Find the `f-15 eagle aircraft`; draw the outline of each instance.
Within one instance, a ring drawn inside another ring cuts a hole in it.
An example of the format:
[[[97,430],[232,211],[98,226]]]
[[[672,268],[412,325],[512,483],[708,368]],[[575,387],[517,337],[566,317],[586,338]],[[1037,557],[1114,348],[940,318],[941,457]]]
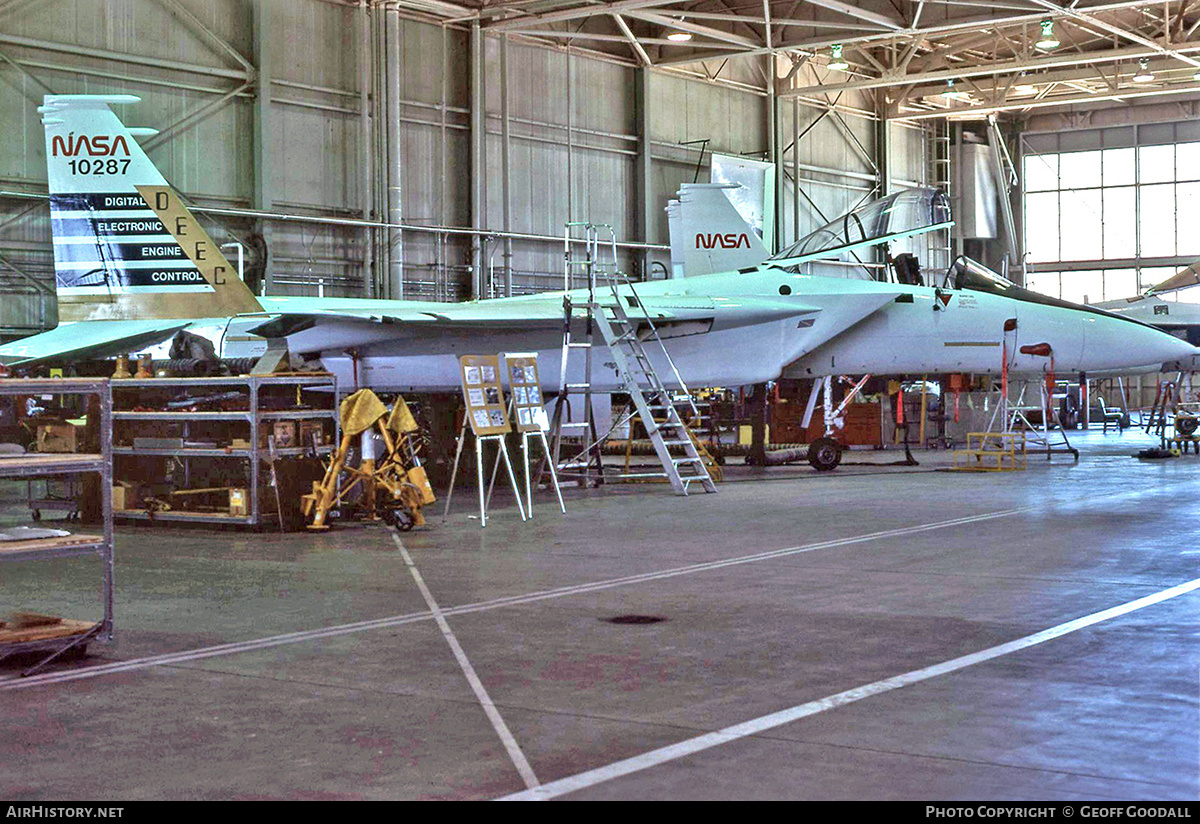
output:
[[[1136,297],[1103,302],[1096,305],[1121,316],[1142,321],[1169,332],[1200,347],[1200,304],[1165,300],[1162,295],[1200,285],[1200,263],[1193,263],[1166,280],[1147,289],[1145,293]]]
[[[265,347],[264,338],[285,338],[292,354],[316,356],[347,385],[406,391],[453,391],[459,386],[459,355],[511,351],[538,351],[548,378],[559,375],[563,313],[561,292],[462,303],[255,296],[233,273],[233,269],[135,141],[152,130],[126,128],[108,106],[137,102],[136,96],[46,96],[43,107],[60,322],[59,328],[0,347],[0,360],[18,367],[114,356],[155,346],[184,331],[208,336],[224,358],[251,355]],[[624,302],[629,316],[654,322],[681,376],[690,386],[745,385],[779,378],[849,373],[908,374],[956,372],[999,373],[1006,358],[1013,371],[1042,372],[1052,352],[1058,372],[1140,369],[1191,357],[1197,349],[1144,323],[1031,293],[989,273],[963,266],[940,288],[804,275],[801,264],[951,225],[947,201],[933,189],[905,190],[847,214],[759,264],[734,271],[601,290],[601,297]],[[621,391],[616,371],[601,358],[591,380],[594,391]]]

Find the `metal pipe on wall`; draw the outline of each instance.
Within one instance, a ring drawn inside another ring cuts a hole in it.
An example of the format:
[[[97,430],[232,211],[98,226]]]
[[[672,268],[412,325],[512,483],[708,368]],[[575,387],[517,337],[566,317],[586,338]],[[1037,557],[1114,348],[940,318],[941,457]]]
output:
[[[636,131],[638,139],[637,148],[637,208],[638,234],[642,242],[649,242],[653,234],[655,210],[652,186],[652,167],[650,107],[650,71],[646,66],[634,68],[635,93],[634,98]],[[640,256],[642,279],[649,280],[652,255],[649,250],[644,250]]]
[[[800,169],[799,152],[800,129],[799,124],[799,102],[793,98],[792,113],[792,146],[793,156],[792,160],[793,180],[793,234],[791,239],[793,243],[800,239],[800,193],[799,189],[800,181],[799,173]]]
[[[508,35],[503,35],[500,42],[501,102],[502,174],[503,228],[506,233],[511,232],[511,207],[510,184],[511,156],[509,93],[509,77],[507,56],[508,46]],[[504,297],[511,297],[513,288],[512,275],[513,251],[511,236],[504,238],[503,266],[504,270]]]
[[[482,33],[478,19],[471,23],[470,42],[470,54],[471,72],[470,82],[471,136],[470,164],[471,184],[471,220],[473,229],[481,230],[484,224],[485,206],[485,127],[484,62]],[[470,293],[472,299],[483,298],[483,244],[480,234],[472,234],[472,279]]]
[[[784,203],[784,174],[782,144],[780,137],[779,110],[779,102],[775,86],[775,56],[768,53],[765,57],[765,67],[767,75],[768,92],[767,105],[767,156],[774,165],[774,214],[771,223],[772,246],[767,250],[773,253],[781,249]]]
[[[387,38],[385,15],[377,13],[373,15],[375,45],[373,59],[375,82],[375,103],[377,115],[374,120],[375,157],[380,161],[373,164],[373,190],[376,214],[382,216],[387,214],[387,166],[386,162],[389,130],[386,113],[387,82],[386,61]],[[390,297],[390,284],[386,273],[390,271],[390,251],[386,231],[378,231],[374,239],[375,259],[376,294],[381,297]]]
[[[395,225],[388,229],[388,276],[389,296],[393,299],[402,299],[404,295],[403,234],[398,224],[403,224],[402,209],[402,140],[400,132],[400,117],[402,54],[400,36],[399,7],[394,3],[389,3],[385,8],[386,60],[387,163],[388,187],[388,222]]]
[[[360,0],[359,27],[360,38],[359,57],[360,148],[360,164],[361,178],[360,204],[363,220],[370,220],[372,216],[372,182],[373,154],[371,147],[370,89],[372,74],[372,54],[370,46],[370,12],[368,0]],[[363,257],[362,269],[363,291],[365,298],[375,297],[373,262],[374,229],[364,226],[362,235]]]
[[[440,223],[445,226],[448,222],[448,197],[447,188],[448,170],[447,147],[447,109],[449,102],[449,27],[442,27],[442,69],[441,102],[439,114],[441,142],[439,148],[440,173],[439,196]],[[438,268],[435,274],[435,292],[438,300],[449,300],[446,239],[444,234],[438,234],[437,261]]]
[[[255,64],[257,68],[256,89],[257,95],[254,108],[253,160],[253,200],[255,208],[264,212],[272,209],[272,198],[270,190],[270,155],[269,138],[271,101],[269,30],[269,13],[264,0],[257,0],[253,7],[253,44]],[[264,239],[261,248],[266,259],[258,262],[261,268],[263,279],[259,290],[264,294],[269,293],[272,281],[270,261],[270,240],[268,227],[265,220],[256,220],[254,232]]]
[[[569,45],[565,51],[566,72],[566,159],[567,173],[566,177],[567,189],[567,222],[574,221],[573,152],[574,135],[573,130],[573,125],[572,62],[572,53]]]

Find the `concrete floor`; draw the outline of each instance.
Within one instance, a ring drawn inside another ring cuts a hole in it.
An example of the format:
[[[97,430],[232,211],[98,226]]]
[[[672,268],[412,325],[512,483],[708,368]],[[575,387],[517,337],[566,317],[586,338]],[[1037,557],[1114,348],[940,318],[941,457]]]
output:
[[[377,527],[345,526],[325,534],[262,534],[139,526],[120,528],[117,546],[117,642],[28,680],[0,664],[0,799],[468,799],[506,796],[541,781],[546,796],[587,799],[1195,799],[1200,789],[1200,591],[1173,591],[1117,614],[1096,614],[1200,579],[1200,457],[1142,463],[1129,456],[1148,438],[1095,432],[1077,438],[1083,460],[1031,461],[1028,472],[984,475],[931,471],[948,456],[918,453],[919,469],[852,467],[819,476],[805,468],[735,469],[718,494],[677,498],[657,484],[569,493],[565,518],[541,495],[534,522],[522,525],[504,497],[482,531],[464,490],[449,521],[399,536]],[[94,610],[98,566],[79,560],[3,565],[0,612],[22,607],[87,618]],[[659,624],[617,625],[603,619],[626,614],[661,616]],[[435,622],[417,577],[442,612]],[[895,460],[893,452],[851,459]]]

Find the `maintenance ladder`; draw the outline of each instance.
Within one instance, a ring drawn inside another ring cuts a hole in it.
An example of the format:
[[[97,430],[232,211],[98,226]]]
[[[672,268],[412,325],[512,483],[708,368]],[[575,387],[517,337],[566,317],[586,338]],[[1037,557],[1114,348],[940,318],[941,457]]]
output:
[[[685,394],[693,416],[698,419],[700,414],[633,285],[615,270],[615,237],[610,226],[590,224],[567,224],[565,280],[569,288],[573,265],[583,263],[588,284],[587,301],[577,302],[568,291],[564,295],[564,328],[560,388],[552,422],[553,456],[561,474],[578,470],[586,482],[593,468],[603,478],[599,445],[618,427],[630,421],[635,413],[639,417],[663,468],[663,473],[620,474],[616,478],[666,477],[677,494],[687,495],[691,484],[698,482],[706,492],[716,492],[715,485],[665,382],[659,377],[644,344],[651,343],[661,352],[679,389]],[[592,352],[597,328],[609,350],[616,373],[633,403],[634,411],[623,416],[602,439],[597,436],[591,406],[591,382]],[[560,463],[561,437],[567,428],[582,428],[592,442],[573,459]],[[584,349],[585,366],[582,382],[568,383],[568,361],[573,350]],[[573,259],[569,236],[573,226],[585,227],[585,254],[582,262]],[[569,423],[562,419],[573,393],[584,397],[584,421]],[[598,276],[606,277],[613,302],[603,304],[597,299]],[[573,340],[571,326],[580,313],[585,321],[584,341]],[[611,247],[611,270],[599,255],[603,246]],[[625,301],[640,314],[632,319],[624,306]],[[609,236],[602,244],[600,234],[605,230]],[[682,451],[682,456],[672,455],[672,450]]]

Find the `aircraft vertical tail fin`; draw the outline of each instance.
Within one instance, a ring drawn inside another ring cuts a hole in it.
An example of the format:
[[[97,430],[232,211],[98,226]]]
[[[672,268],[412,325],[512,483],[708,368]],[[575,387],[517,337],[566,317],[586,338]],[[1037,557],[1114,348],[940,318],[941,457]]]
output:
[[[155,131],[125,127],[109,107],[110,103],[134,103],[140,99],[130,95],[47,95],[40,110],[45,131],[53,241],[60,320],[186,318],[218,317],[263,311],[259,303],[213,241],[155,167],[135,139]]]
[[[684,183],[667,208],[671,243],[672,277],[685,277],[737,270],[757,265],[770,255],[759,236],[744,220],[726,194],[726,189],[737,188],[726,184],[688,184]]]

